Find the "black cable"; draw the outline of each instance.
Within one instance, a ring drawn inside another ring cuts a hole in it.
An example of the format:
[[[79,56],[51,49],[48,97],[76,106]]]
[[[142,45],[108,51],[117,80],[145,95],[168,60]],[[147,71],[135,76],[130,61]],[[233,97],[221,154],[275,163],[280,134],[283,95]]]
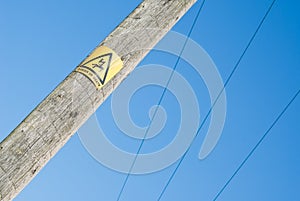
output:
[[[179,162],[174,170],[166,184],[163,189],[158,198],[158,201],[160,201],[168,186],[169,186],[182,162],[186,156],[186,155],[190,149],[192,144],[195,140],[206,121],[211,113],[212,110],[219,99],[225,88],[227,86],[233,75],[239,66],[240,63],[244,57],[249,48],[256,36],[258,32],[262,26],[266,18],[270,12],[276,0],[273,0],[267,11],[262,19],[259,24],[251,38],[246,46],[246,47],[240,57],[237,62],[226,81],[223,88],[222,89],[218,95],[212,106],[210,108],[203,121],[199,127],[190,146],[189,147],[181,158]]]
[[[178,65],[181,59],[181,57],[184,51],[188,41],[197,22],[201,11],[203,6],[205,2],[205,0],[203,0],[201,5],[195,17],[189,32],[187,37],[182,48],[180,53],[172,70],[172,72],[169,78],[157,105],[155,109],[154,113],[151,119],[150,120],[149,126],[148,126],[144,136],[138,149],[136,153],[135,157],[131,166],[128,173],[127,174],[120,191],[118,195],[117,201],[119,201],[126,185],[128,181],[130,175],[134,166],[138,156],[144,143],[151,126],[152,122],[156,115],[159,107],[160,106],[164,96],[166,92],[171,80]]]
[[[297,92],[285,107],[282,111],[277,117],[275,120],[267,130],[261,138],[253,148],[242,162],[238,167],[231,177],[229,178],[225,184],[217,194],[214,198],[213,201],[216,201],[218,198],[229,184],[232,180],[237,174],[240,170],[245,164],[248,160],[253,154],[270,132],[272,129],[277,123],[289,107],[297,97],[299,95],[300,91],[300,88]]]

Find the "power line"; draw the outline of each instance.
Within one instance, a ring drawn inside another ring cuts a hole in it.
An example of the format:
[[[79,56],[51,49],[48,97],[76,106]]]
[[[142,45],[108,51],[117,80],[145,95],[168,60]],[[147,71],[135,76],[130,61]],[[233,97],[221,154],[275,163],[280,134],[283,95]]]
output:
[[[253,148],[242,162],[238,167],[231,177],[230,177],[221,189],[217,194],[213,200],[214,201],[216,201],[225,189],[237,174],[240,170],[245,164],[248,160],[253,154],[270,132],[272,129],[277,123],[293,102],[296,99],[300,92],[300,88],[297,92],[285,107],[282,111],[277,117],[275,120],[267,130],[261,138]]]
[[[205,0],[203,0],[194,19],[194,20],[190,29],[187,37],[184,43],[179,55],[173,68],[169,78],[160,98],[154,112],[152,117],[150,120],[149,126],[147,128],[144,135],[139,147],[136,153],[135,157],[131,166],[128,173],[127,174],[120,191],[117,198],[117,201],[119,201],[126,185],[136,161],[139,154],[144,143],[151,126],[154,119],[157,113],[158,109],[162,102],[164,96],[166,92],[171,80],[178,65],[181,59],[181,57],[184,51],[187,44],[188,40],[190,37],[197,22],[202,9],[205,2]]]
[[[254,33],[247,44],[245,48],[234,67],[229,76],[226,80],[224,86],[218,95],[216,99],[208,112],[205,117],[198,129],[194,138],[191,144],[184,154],[181,158],[179,162],[174,170],[171,175],[169,179],[163,189],[158,198],[158,201],[161,200],[161,199],[165,192],[168,187],[173,179],[181,164],[190,149],[192,144],[196,138],[199,134],[200,131],[204,125],[206,121],[211,113],[212,110],[219,99],[221,95],[231,79],[233,75],[239,66],[241,62],[249,48],[252,43],[257,35],[258,32],[261,28],[264,22],[272,9],[274,4],[275,4],[276,0],[273,0],[267,11],[260,22]]]

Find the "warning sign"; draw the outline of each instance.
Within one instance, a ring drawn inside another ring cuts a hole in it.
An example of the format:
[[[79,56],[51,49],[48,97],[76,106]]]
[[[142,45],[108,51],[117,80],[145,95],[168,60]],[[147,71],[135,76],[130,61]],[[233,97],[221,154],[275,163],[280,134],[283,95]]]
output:
[[[98,90],[100,89],[110,80],[122,69],[123,65],[123,63],[120,58],[114,51],[109,48],[105,46],[100,46],[95,49],[76,69],[75,71],[79,72],[86,76],[87,77],[92,81]]]

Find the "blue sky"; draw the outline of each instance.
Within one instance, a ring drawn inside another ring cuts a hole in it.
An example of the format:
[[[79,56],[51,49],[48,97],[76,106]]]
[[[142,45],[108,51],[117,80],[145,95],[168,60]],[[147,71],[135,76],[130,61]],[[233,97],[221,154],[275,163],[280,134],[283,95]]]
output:
[[[226,88],[227,102],[227,113],[225,126],[220,141],[212,153],[204,160],[198,160],[198,153],[208,127],[208,121],[196,139],[174,178],[162,198],[167,201],[196,200],[212,200],[300,87],[300,23],[300,2],[278,0],[266,20]],[[114,0],[108,1],[55,1],[43,2],[31,0],[24,2],[7,1],[0,3],[0,51],[1,71],[0,88],[2,96],[0,100],[0,140],[4,139],[30,112],[48,94],[80,63],[85,56],[119,24],[141,1],[135,0],[124,2]],[[298,97],[236,176],[217,200],[299,200],[300,170],[299,148],[300,136],[300,98]],[[81,143],[76,133],[72,138],[15,200],[59,200],[63,201],[80,200],[116,200],[126,175],[106,168],[90,156]],[[200,15],[191,37],[206,50],[214,61],[222,78],[226,80],[272,1],[268,0],[240,1],[233,0],[225,1],[207,0]],[[176,163],[161,171],[151,174],[130,177],[120,200],[156,200],[177,164]],[[115,127],[111,114],[109,98],[96,112],[107,136],[121,148],[134,153],[140,142],[125,138]],[[144,126],[149,123],[148,114],[149,106],[157,104],[161,93],[161,88],[154,87],[137,93],[131,103],[130,112],[139,125]],[[162,105],[171,112],[164,133],[166,137],[147,142],[141,152],[151,152],[174,137],[174,126],[178,120],[178,105],[171,94],[167,93]],[[198,98],[202,121],[210,106],[208,93],[202,80],[190,69],[188,64],[183,61],[179,63],[177,71],[189,81]],[[161,64],[172,68],[177,57],[156,51],[147,56],[142,64]],[[200,0],[178,23],[173,30],[186,35],[201,4]]]

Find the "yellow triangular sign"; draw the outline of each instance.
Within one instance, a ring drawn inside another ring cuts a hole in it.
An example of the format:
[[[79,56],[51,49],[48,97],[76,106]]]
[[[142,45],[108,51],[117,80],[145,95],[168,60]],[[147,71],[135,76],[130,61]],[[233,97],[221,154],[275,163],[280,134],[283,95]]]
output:
[[[110,67],[112,58],[112,53],[107,53],[109,54],[102,55],[92,59],[93,60],[87,61],[88,62],[82,64],[81,67],[86,68],[92,71],[98,78],[102,85],[104,84]]]
[[[107,83],[122,69],[123,65],[123,63],[119,56],[112,50],[109,48],[105,46],[99,46],[74,70],[84,75],[93,82],[96,87],[98,90],[102,88]]]

